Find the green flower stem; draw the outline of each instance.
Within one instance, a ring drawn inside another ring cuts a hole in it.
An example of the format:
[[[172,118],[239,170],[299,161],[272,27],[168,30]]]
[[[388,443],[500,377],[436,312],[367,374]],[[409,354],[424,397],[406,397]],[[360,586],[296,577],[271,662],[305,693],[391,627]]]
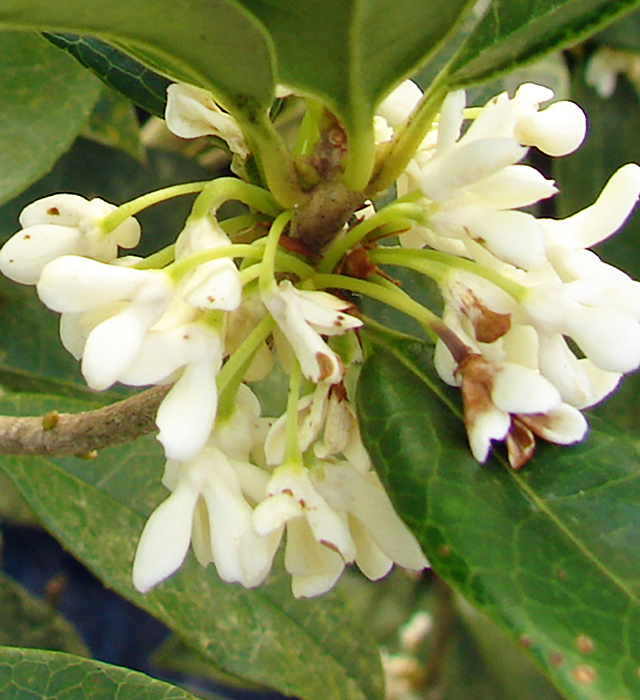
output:
[[[265,112],[254,115],[251,121],[240,120],[240,126],[250,142],[252,150],[262,167],[267,184],[276,201],[284,208],[291,208],[303,204],[309,196],[301,190],[293,159],[280,135]]]
[[[397,222],[399,227],[403,227],[414,222],[425,225],[428,221],[423,206],[410,202],[394,202],[381,210],[368,219],[361,222],[348,231],[343,237],[335,240],[326,252],[318,266],[318,271],[323,273],[333,270],[338,262],[347,252],[353,248],[371,232],[376,229],[387,224]]]
[[[132,267],[142,270],[149,269],[161,269],[171,264],[175,258],[175,244],[172,244],[141,260]]]
[[[375,165],[375,142],[373,128],[373,121],[371,117],[363,119],[357,127],[348,133],[348,152],[345,170],[341,181],[347,189],[353,192],[360,192],[365,189]]]
[[[213,260],[225,258],[240,258],[258,260],[262,260],[265,254],[263,245],[245,244],[231,244],[195,253],[172,264],[166,270],[174,281],[178,282],[187,274],[200,265]],[[279,269],[294,273],[302,278],[307,278],[315,271],[312,267],[287,252],[279,250],[275,253],[274,269],[276,262]]]
[[[401,266],[414,270],[432,278],[439,283],[445,280],[452,270],[462,270],[487,280],[507,293],[518,302],[522,302],[528,293],[528,288],[503,276],[498,272],[466,259],[437,251],[422,249],[417,250],[397,247],[381,247],[369,252],[369,259],[375,263]]]
[[[222,177],[209,182],[195,201],[189,219],[196,220],[205,216],[213,210],[214,214],[224,202],[231,200],[237,200],[261,212],[274,217],[280,213],[281,209],[276,202],[270,192],[264,189],[233,177]]]
[[[275,320],[268,314],[259,322],[231,356],[221,369],[217,377],[217,385],[219,394],[218,419],[223,420],[228,419],[232,414],[235,406],[238,389],[254,357],[261,345],[268,337],[275,326]]]
[[[408,295],[394,285],[390,285],[386,279],[373,274],[368,281],[334,274],[317,274],[312,278],[318,289],[339,288],[354,292],[375,299],[408,315],[416,320],[434,340],[439,336],[435,329],[442,327],[442,321],[437,315],[414,300]]]
[[[160,189],[146,194],[136,198],[120,206],[115,210],[106,216],[101,222],[100,226],[104,235],[108,234],[120,225],[128,218],[151,206],[175,197],[201,192],[210,184],[210,181],[186,183]]]
[[[368,196],[373,196],[388,189],[399,177],[415,154],[434,121],[449,89],[447,72],[443,71],[424,94],[418,105],[409,118],[397,131],[388,147],[383,149],[377,160],[376,167],[374,174],[365,191]]]
[[[267,237],[266,245],[264,250],[262,266],[260,277],[260,289],[261,293],[266,293],[276,284],[275,279],[275,263],[280,237],[292,217],[291,212],[284,212],[277,217],[272,226]]]
[[[165,270],[171,277],[176,282],[180,281],[184,276],[199,266],[209,261],[224,258],[231,258],[258,257],[258,254],[254,252],[253,246],[249,244],[232,244],[198,252],[181,259],[171,265]]]
[[[284,462],[290,466],[300,465],[298,467],[303,467],[303,459],[299,444],[298,405],[302,378],[302,374],[299,362],[294,359],[290,374],[289,390],[286,414],[286,436]]]

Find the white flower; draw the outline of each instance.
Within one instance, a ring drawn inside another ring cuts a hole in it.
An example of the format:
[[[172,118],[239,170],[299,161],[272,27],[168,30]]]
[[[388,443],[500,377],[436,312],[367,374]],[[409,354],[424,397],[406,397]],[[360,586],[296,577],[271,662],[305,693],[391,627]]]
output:
[[[105,313],[94,316],[96,323],[89,331],[80,350],[78,332],[70,343],[77,356],[82,356],[82,372],[90,387],[99,390],[106,389],[114,383],[134,359],[148,330],[164,313],[173,295],[173,285],[162,271],[135,269],[110,265],[76,256],[64,256],[46,264],[36,288],[40,298],[50,309],[65,314],[79,314],[89,311],[104,309]]]
[[[12,280],[25,284],[36,284],[45,265],[58,257],[69,255],[82,256],[104,262],[110,262],[117,257],[118,246],[129,248],[135,247],[139,241],[140,229],[138,222],[130,217],[111,232],[104,234],[100,227],[102,219],[117,208],[99,199],[88,200],[74,194],[56,194],[34,202],[24,209],[19,218],[22,230],[8,240],[0,251],[0,271]]]
[[[262,295],[262,300],[295,353],[305,377],[314,383],[322,381],[337,383],[342,379],[344,369],[338,356],[329,347],[321,336],[340,335],[363,324],[360,320],[343,312],[352,305],[326,292],[298,290],[286,279]]]
[[[542,152],[554,157],[568,154],[576,150],[583,141],[587,130],[586,115],[578,105],[569,101],[558,101],[543,110],[539,111],[540,104],[551,100],[555,94],[548,88],[530,83],[525,83],[519,87],[510,103],[516,118],[515,136],[522,145],[538,147]]]
[[[479,249],[486,250],[498,260],[526,269],[538,268],[546,261],[543,229],[531,214],[514,210],[551,196],[557,191],[554,184],[531,167],[517,164],[527,152],[514,134],[518,121],[506,93],[494,98],[481,111],[461,138],[465,99],[462,90],[448,94],[442,106],[435,143],[426,140],[398,182],[398,192],[401,196],[418,188],[424,195],[428,224],[401,235],[401,244],[416,247],[422,242],[442,251],[478,259]]]
[[[298,404],[298,439],[300,451],[304,453],[314,443],[314,454],[318,459],[325,460],[335,455],[342,454],[351,464],[362,472],[367,472],[371,465],[370,460],[362,443],[355,410],[347,398],[343,385],[333,385],[328,382],[320,382],[313,393],[302,397]],[[286,413],[273,423],[265,441],[265,453],[268,465],[275,466],[284,461],[287,417]]]
[[[546,379],[535,370],[508,362],[498,364],[490,363],[480,355],[471,353],[459,365],[457,371],[461,383],[465,423],[472,453],[479,462],[486,462],[493,440],[506,440],[509,453],[509,461],[514,468],[519,468],[532,456],[535,443],[533,433],[559,444],[572,444],[583,439],[587,431],[587,423],[583,415],[576,409],[564,403],[557,389]]]
[[[385,119],[388,124],[392,127],[398,126],[407,119],[422,97],[422,92],[416,83],[410,80],[405,80],[392,90],[378,106],[376,109],[376,114]]]
[[[386,574],[394,561],[405,567],[420,570],[428,564],[416,540],[396,514],[375,473],[362,473],[346,462],[333,463],[318,462],[311,470],[301,466],[283,465],[275,471],[268,485],[268,497],[254,510],[253,521],[256,532],[265,536],[287,526],[287,541],[285,555],[285,567],[292,576],[292,589],[296,597],[310,597],[326,592],[334,585],[346,564],[355,561],[364,574],[375,580]]]
[[[192,539],[196,553],[202,565],[213,562],[222,580],[229,582],[238,582],[247,587],[257,586],[267,577],[280,536],[279,532],[263,538],[254,533],[251,520],[252,508],[243,492],[241,480],[233,463],[217,446],[209,445],[192,461],[180,464],[167,463],[167,476],[173,492],[153,513],[146,524],[139,542],[133,569],[133,584],[139,591],[146,592],[173,573],[182,565]],[[264,475],[263,489],[268,476]]]
[[[167,104],[165,116],[167,128],[179,137],[190,139],[208,135],[217,136],[226,141],[231,151],[246,160],[250,152],[239,125],[231,115],[223,111],[215,102],[212,95],[205,90],[186,84],[177,83],[169,86],[167,90]]]

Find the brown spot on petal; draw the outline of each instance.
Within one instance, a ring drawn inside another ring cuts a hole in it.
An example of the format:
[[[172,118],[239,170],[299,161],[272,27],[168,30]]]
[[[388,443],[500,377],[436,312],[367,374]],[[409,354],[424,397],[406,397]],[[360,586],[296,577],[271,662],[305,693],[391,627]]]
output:
[[[473,326],[476,339],[480,342],[485,343],[492,343],[507,333],[511,326],[511,321],[510,314],[503,314],[493,311],[484,305],[482,301],[468,288],[460,299],[460,310],[469,320]]]
[[[56,216],[60,215],[60,212],[58,208],[56,207],[50,207],[47,211],[46,213],[51,216]]]
[[[31,239],[31,236],[29,234],[25,234],[23,238],[23,240],[27,240]]]
[[[527,426],[523,424],[519,417],[512,417],[511,427],[506,439],[506,443],[509,462],[512,468],[518,470],[528,462],[533,456],[535,449],[535,439],[533,433]]]
[[[472,353],[460,362],[456,370],[456,376],[461,379],[461,388],[463,403],[464,422],[468,430],[474,426],[480,416],[493,408],[493,402],[491,396],[491,391],[495,370],[481,355]]]
[[[578,683],[583,684],[589,684],[593,682],[597,677],[597,673],[594,668],[588,665],[579,665],[572,669],[572,676],[574,680]]]
[[[586,654],[591,654],[595,648],[595,644],[592,638],[584,634],[580,634],[576,639],[576,646],[581,653]]]
[[[319,381],[322,381],[330,377],[334,370],[334,365],[330,357],[323,353],[319,352],[316,355],[316,360],[318,364],[320,371],[320,376]]]

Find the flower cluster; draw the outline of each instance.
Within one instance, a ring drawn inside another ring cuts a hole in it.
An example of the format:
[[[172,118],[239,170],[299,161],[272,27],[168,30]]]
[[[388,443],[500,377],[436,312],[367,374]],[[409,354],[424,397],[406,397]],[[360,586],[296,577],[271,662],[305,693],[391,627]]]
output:
[[[461,389],[470,447],[477,460],[486,461],[493,441],[506,441],[511,464],[518,468],[532,456],[536,436],[564,445],[581,440],[588,427],[581,411],[613,391],[621,376],[640,365],[640,285],[587,250],[621,228],[640,194],[640,166],[625,165],[611,179],[594,205],[564,220],[541,219],[522,209],[556,194],[556,185],[522,160],[531,146],[557,157],[577,149],[585,135],[586,117],[575,104],[561,101],[540,109],[554,94],[541,86],[523,85],[512,98],[501,93],[481,109],[466,109],[464,92],[449,93],[434,124],[408,159],[396,183],[398,200],[379,208],[337,183],[346,149],[336,119],[310,109],[305,127],[318,141],[299,161],[321,181],[310,195],[302,187],[288,208],[263,186],[231,177],[160,190],[118,207],[72,195],[54,195],[28,206],[19,218],[22,228],[0,251],[0,271],[17,282],[34,285],[42,302],[59,314],[62,345],[81,362],[81,370],[90,388],[103,391],[117,382],[130,386],[171,385],[157,412],[158,437],[167,458],[163,481],[170,494],[145,523],[132,572],[135,586],[145,592],[178,570],[191,546],[201,565],[213,564],[222,580],[254,588],[266,579],[281,541],[285,539],[284,562],[295,596],[315,596],[332,588],[347,564],[355,563],[370,580],[385,576],[394,562],[417,571],[428,565],[418,543],[395,511],[367,455],[349,396],[362,355],[361,334],[364,324],[354,300],[363,293],[415,317],[436,340],[435,365],[443,380]],[[168,92],[167,124],[184,138],[212,135],[227,141],[239,173],[259,139],[246,140],[238,123],[199,88],[174,84]],[[199,193],[176,243],[145,259],[118,255],[118,247],[134,248],[141,233],[134,214],[153,203],[186,193]],[[374,123],[381,154],[419,113],[423,93],[407,80],[384,100]],[[384,275],[378,265],[405,266],[436,279],[445,302],[442,318],[410,298]],[[262,417],[258,383],[277,366],[288,379],[287,409],[282,416]],[[218,208],[231,199],[247,205],[247,213],[222,222]],[[397,237],[398,245],[376,245],[384,237]],[[312,240],[314,215],[318,218],[317,241]]]
[[[493,440],[506,440],[512,466],[519,467],[531,458],[536,436],[564,445],[582,440],[588,427],[580,410],[598,403],[616,387],[622,375],[640,366],[640,284],[602,260],[589,249],[615,233],[627,219],[640,195],[640,166],[628,163],[613,175],[594,205],[565,219],[544,219],[519,210],[556,194],[556,186],[533,167],[521,163],[530,145],[553,157],[573,152],[585,137],[586,117],[575,103],[561,101],[540,109],[554,94],[546,88],[525,83],[510,100],[506,92],[492,99],[481,109],[472,111],[472,124],[462,133],[466,111],[463,91],[448,94],[435,128],[429,133],[398,181],[398,194],[417,193],[425,218],[398,237],[403,248],[429,248],[445,256],[422,250],[421,264],[434,261],[441,266],[434,275],[443,294],[445,331],[439,333],[435,359],[439,374],[448,384],[461,386],[470,446],[477,460],[486,461]],[[381,104],[378,134],[388,139],[403,122],[422,95],[415,85],[406,82]],[[398,263],[416,267],[416,260],[398,255]]]

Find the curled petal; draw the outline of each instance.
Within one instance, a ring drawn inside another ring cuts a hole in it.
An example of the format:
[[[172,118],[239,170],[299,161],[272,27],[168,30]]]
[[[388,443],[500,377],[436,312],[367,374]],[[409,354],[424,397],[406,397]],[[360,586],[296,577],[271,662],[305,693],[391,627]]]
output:
[[[537,147],[543,152],[553,157],[562,156],[573,152],[579,147],[585,138],[587,127],[586,115],[577,104],[567,101],[560,101],[539,112],[532,110],[518,114],[518,122],[515,131],[516,138],[524,145]]]
[[[167,106],[165,116],[168,128],[175,134],[183,138],[193,138],[209,135],[218,136],[227,142],[232,151],[244,158],[248,158],[249,150],[239,126],[233,117],[220,109],[209,92],[193,86],[184,84],[172,84],[167,90]]]
[[[588,424],[582,413],[577,409],[566,404],[562,404],[543,415],[522,415],[518,418],[533,432],[547,441],[563,445],[573,444],[582,440],[588,432]]]
[[[546,219],[539,220],[550,238],[564,247],[588,248],[605,240],[617,231],[624,223],[637,203],[640,192],[640,166],[632,162],[623,166],[612,175],[594,204],[569,217],[560,220]]]

